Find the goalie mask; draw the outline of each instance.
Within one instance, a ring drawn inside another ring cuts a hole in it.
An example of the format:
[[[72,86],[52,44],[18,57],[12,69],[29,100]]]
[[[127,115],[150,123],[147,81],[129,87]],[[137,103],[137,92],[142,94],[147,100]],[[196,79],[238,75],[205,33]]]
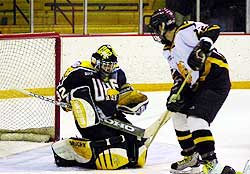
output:
[[[173,30],[176,26],[176,21],[174,13],[170,10],[166,8],[161,8],[163,9],[159,9],[154,12],[151,17],[150,20],[149,28],[152,36],[153,36],[154,40],[163,44],[165,44],[169,43],[165,36],[166,32]]]
[[[92,64],[97,70],[100,74],[102,80],[107,81],[108,81],[114,71],[115,67],[117,63],[117,55],[114,50],[110,45],[103,45],[99,48],[98,48],[97,52],[93,53],[91,58],[91,62]]]

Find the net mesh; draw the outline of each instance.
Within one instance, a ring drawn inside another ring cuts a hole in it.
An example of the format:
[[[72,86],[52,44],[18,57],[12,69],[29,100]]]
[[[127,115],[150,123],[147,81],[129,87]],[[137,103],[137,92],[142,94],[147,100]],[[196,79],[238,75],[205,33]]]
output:
[[[56,54],[55,49],[56,39],[54,38],[5,39],[0,39],[0,109],[1,107],[0,116],[0,137],[6,137],[7,133],[29,133],[49,135],[53,140],[55,125],[55,106],[51,104],[38,99],[26,96],[13,90],[17,88],[26,89],[37,94],[48,96],[54,99],[55,73],[55,58]]]

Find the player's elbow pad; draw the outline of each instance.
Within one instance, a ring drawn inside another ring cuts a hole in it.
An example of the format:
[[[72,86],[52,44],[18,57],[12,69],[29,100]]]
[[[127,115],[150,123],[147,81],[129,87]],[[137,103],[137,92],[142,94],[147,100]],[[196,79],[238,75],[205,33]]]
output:
[[[213,48],[213,43],[212,39],[211,39],[208,37],[202,37],[198,45],[199,45],[200,49],[206,54],[208,54]]]

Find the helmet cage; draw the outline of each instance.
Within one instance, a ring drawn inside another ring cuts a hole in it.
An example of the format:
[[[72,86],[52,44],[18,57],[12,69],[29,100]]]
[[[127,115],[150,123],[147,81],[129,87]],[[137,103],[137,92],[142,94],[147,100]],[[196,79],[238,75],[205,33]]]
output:
[[[111,75],[113,72],[116,66],[117,62],[117,56],[116,54],[110,45],[103,45],[96,51],[98,52],[93,53],[91,58],[91,62],[92,64],[100,74],[101,78],[104,80],[108,80]]]
[[[100,63],[100,71],[101,71],[108,74],[112,73],[114,69],[116,64],[118,63],[116,62],[109,62],[103,61],[101,62]]]
[[[150,28],[149,30],[151,34],[151,35],[156,42],[162,43],[163,40],[165,40],[165,36],[164,36],[167,31],[166,31],[164,26],[166,25],[163,23],[155,27],[150,26],[149,28]],[[160,29],[160,25],[164,27],[161,27],[161,29]]]

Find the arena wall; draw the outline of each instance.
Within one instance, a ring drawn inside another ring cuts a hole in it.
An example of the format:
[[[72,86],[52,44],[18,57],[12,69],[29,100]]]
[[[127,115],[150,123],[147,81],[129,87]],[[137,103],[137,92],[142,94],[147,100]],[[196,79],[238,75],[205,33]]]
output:
[[[120,67],[126,72],[128,81],[141,90],[148,91],[155,91],[168,90],[171,86],[172,80],[170,74],[169,66],[167,62],[164,58],[162,52],[163,45],[155,42],[151,36],[125,35],[118,35],[86,36],[64,35],[62,38],[62,73],[72,64],[76,61],[85,59],[89,60],[92,54],[103,44],[110,44],[116,51],[119,57],[118,59]],[[232,88],[243,89],[250,89],[250,69],[249,71],[250,63],[250,35],[221,35],[216,42],[215,46],[228,60],[230,68],[230,73],[232,84]]]

